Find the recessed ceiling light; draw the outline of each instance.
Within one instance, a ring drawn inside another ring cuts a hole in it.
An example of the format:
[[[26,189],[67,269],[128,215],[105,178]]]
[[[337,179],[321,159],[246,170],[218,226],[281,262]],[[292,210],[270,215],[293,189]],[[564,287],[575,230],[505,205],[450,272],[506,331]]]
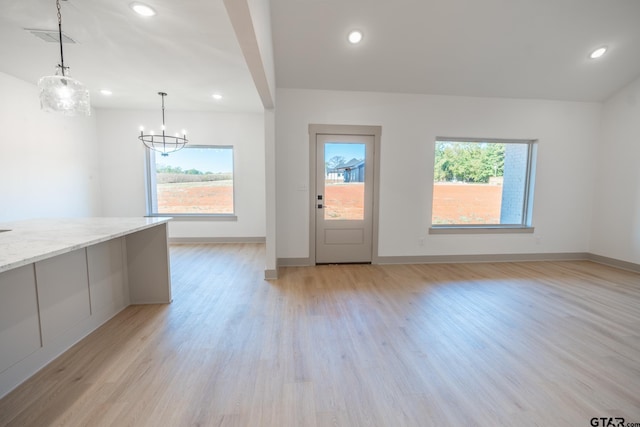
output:
[[[218,93],[215,93],[211,96],[216,100],[220,100],[224,97],[222,95]]]
[[[357,44],[361,42],[363,38],[363,34],[361,31],[355,30],[349,33],[348,37],[348,41],[352,44]]]
[[[107,89],[104,89],[100,90],[100,92],[102,95],[108,96],[112,95],[112,91]]]
[[[588,56],[592,59],[596,59],[601,57],[606,53],[607,49],[607,47],[601,47],[591,52],[592,53]]]
[[[130,8],[138,14],[145,17],[151,17],[156,15],[156,11],[154,9],[147,5],[142,3],[136,2],[134,2],[130,4]]]

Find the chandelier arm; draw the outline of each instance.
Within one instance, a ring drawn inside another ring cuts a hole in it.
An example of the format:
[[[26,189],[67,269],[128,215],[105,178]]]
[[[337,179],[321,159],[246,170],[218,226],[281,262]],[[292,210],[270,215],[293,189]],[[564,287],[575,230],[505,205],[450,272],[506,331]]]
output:
[[[65,70],[63,52],[62,26],[61,21],[62,23],[61,9],[60,0],[56,0],[57,14],[58,22],[59,36],[59,40],[61,60],[61,68],[62,76],[65,76]]]
[[[161,153],[162,156],[168,156],[169,153],[172,153],[182,149],[188,142],[186,135],[186,131],[183,131],[183,136],[181,137],[177,134],[174,136],[166,134],[165,119],[165,112],[164,97],[168,94],[164,92],[158,92],[158,95],[161,95],[162,99],[162,134],[156,135],[152,133],[148,134],[144,134],[144,130],[141,126],[138,139],[143,142],[148,149]]]

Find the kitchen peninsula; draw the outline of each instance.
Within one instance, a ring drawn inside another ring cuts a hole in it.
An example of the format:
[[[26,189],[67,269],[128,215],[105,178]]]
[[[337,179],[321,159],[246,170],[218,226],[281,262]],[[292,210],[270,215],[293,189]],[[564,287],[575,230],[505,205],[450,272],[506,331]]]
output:
[[[168,217],[149,218],[90,218],[30,220],[0,224],[0,237],[0,398],[130,304],[171,303],[171,287],[167,229]]]

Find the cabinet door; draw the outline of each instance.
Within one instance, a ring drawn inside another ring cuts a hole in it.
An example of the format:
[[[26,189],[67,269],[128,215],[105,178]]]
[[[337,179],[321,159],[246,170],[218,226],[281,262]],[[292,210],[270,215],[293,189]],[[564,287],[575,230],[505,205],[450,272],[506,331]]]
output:
[[[41,346],[36,289],[33,264],[0,273],[0,373],[36,350]]]
[[[85,249],[81,249],[36,263],[37,288],[42,328],[42,338],[44,347],[53,342],[55,338],[68,331],[74,326],[78,325],[90,316],[90,306],[86,254]]]
[[[105,315],[109,317],[118,312],[128,305],[128,289],[126,283],[126,277],[123,248],[124,238],[110,240],[87,248],[87,256],[91,303],[91,312],[93,316]]]

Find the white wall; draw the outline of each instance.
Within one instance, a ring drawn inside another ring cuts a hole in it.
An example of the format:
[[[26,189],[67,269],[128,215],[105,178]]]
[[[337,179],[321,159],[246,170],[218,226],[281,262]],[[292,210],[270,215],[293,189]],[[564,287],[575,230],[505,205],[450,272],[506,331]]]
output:
[[[232,145],[234,149],[235,185],[235,209],[238,221],[171,221],[169,229],[170,237],[178,238],[265,237],[265,183],[264,118],[262,113],[243,114],[196,112],[181,112],[167,110],[166,115],[167,130],[171,131],[173,125],[177,130],[186,129],[191,145]],[[106,216],[141,216],[146,214],[144,154],[144,146],[137,138],[141,124],[147,129],[160,130],[161,118],[159,109],[151,111],[111,110],[97,110],[101,177],[103,184],[102,202]]]
[[[0,72],[0,121],[3,134],[0,144],[0,222],[40,217],[70,217],[91,216],[100,215],[99,178],[97,156],[96,116],[84,117],[70,117],[41,111],[36,86]]]
[[[308,257],[309,185],[308,127],[309,123],[332,124],[382,125],[381,145],[379,255],[388,256],[588,252],[590,243],[594,155],[598,140],[601,104],[547,101],[356,92],[279,89],[276,120],[277,150],[277,247],[279,259]],[[428,235],[431,215],[434,141],[436,136],[535,139],[539,140],[533,219],[535,234],[457,235]],[[418,241],[425,238],[423,247]]]
[[[602,119],[602,131],[595,170],[597,174],[596,191],[597,197],[594,204],[592,253],[633,263],[640,263],[640,85],[640,77],[604,103]]]

